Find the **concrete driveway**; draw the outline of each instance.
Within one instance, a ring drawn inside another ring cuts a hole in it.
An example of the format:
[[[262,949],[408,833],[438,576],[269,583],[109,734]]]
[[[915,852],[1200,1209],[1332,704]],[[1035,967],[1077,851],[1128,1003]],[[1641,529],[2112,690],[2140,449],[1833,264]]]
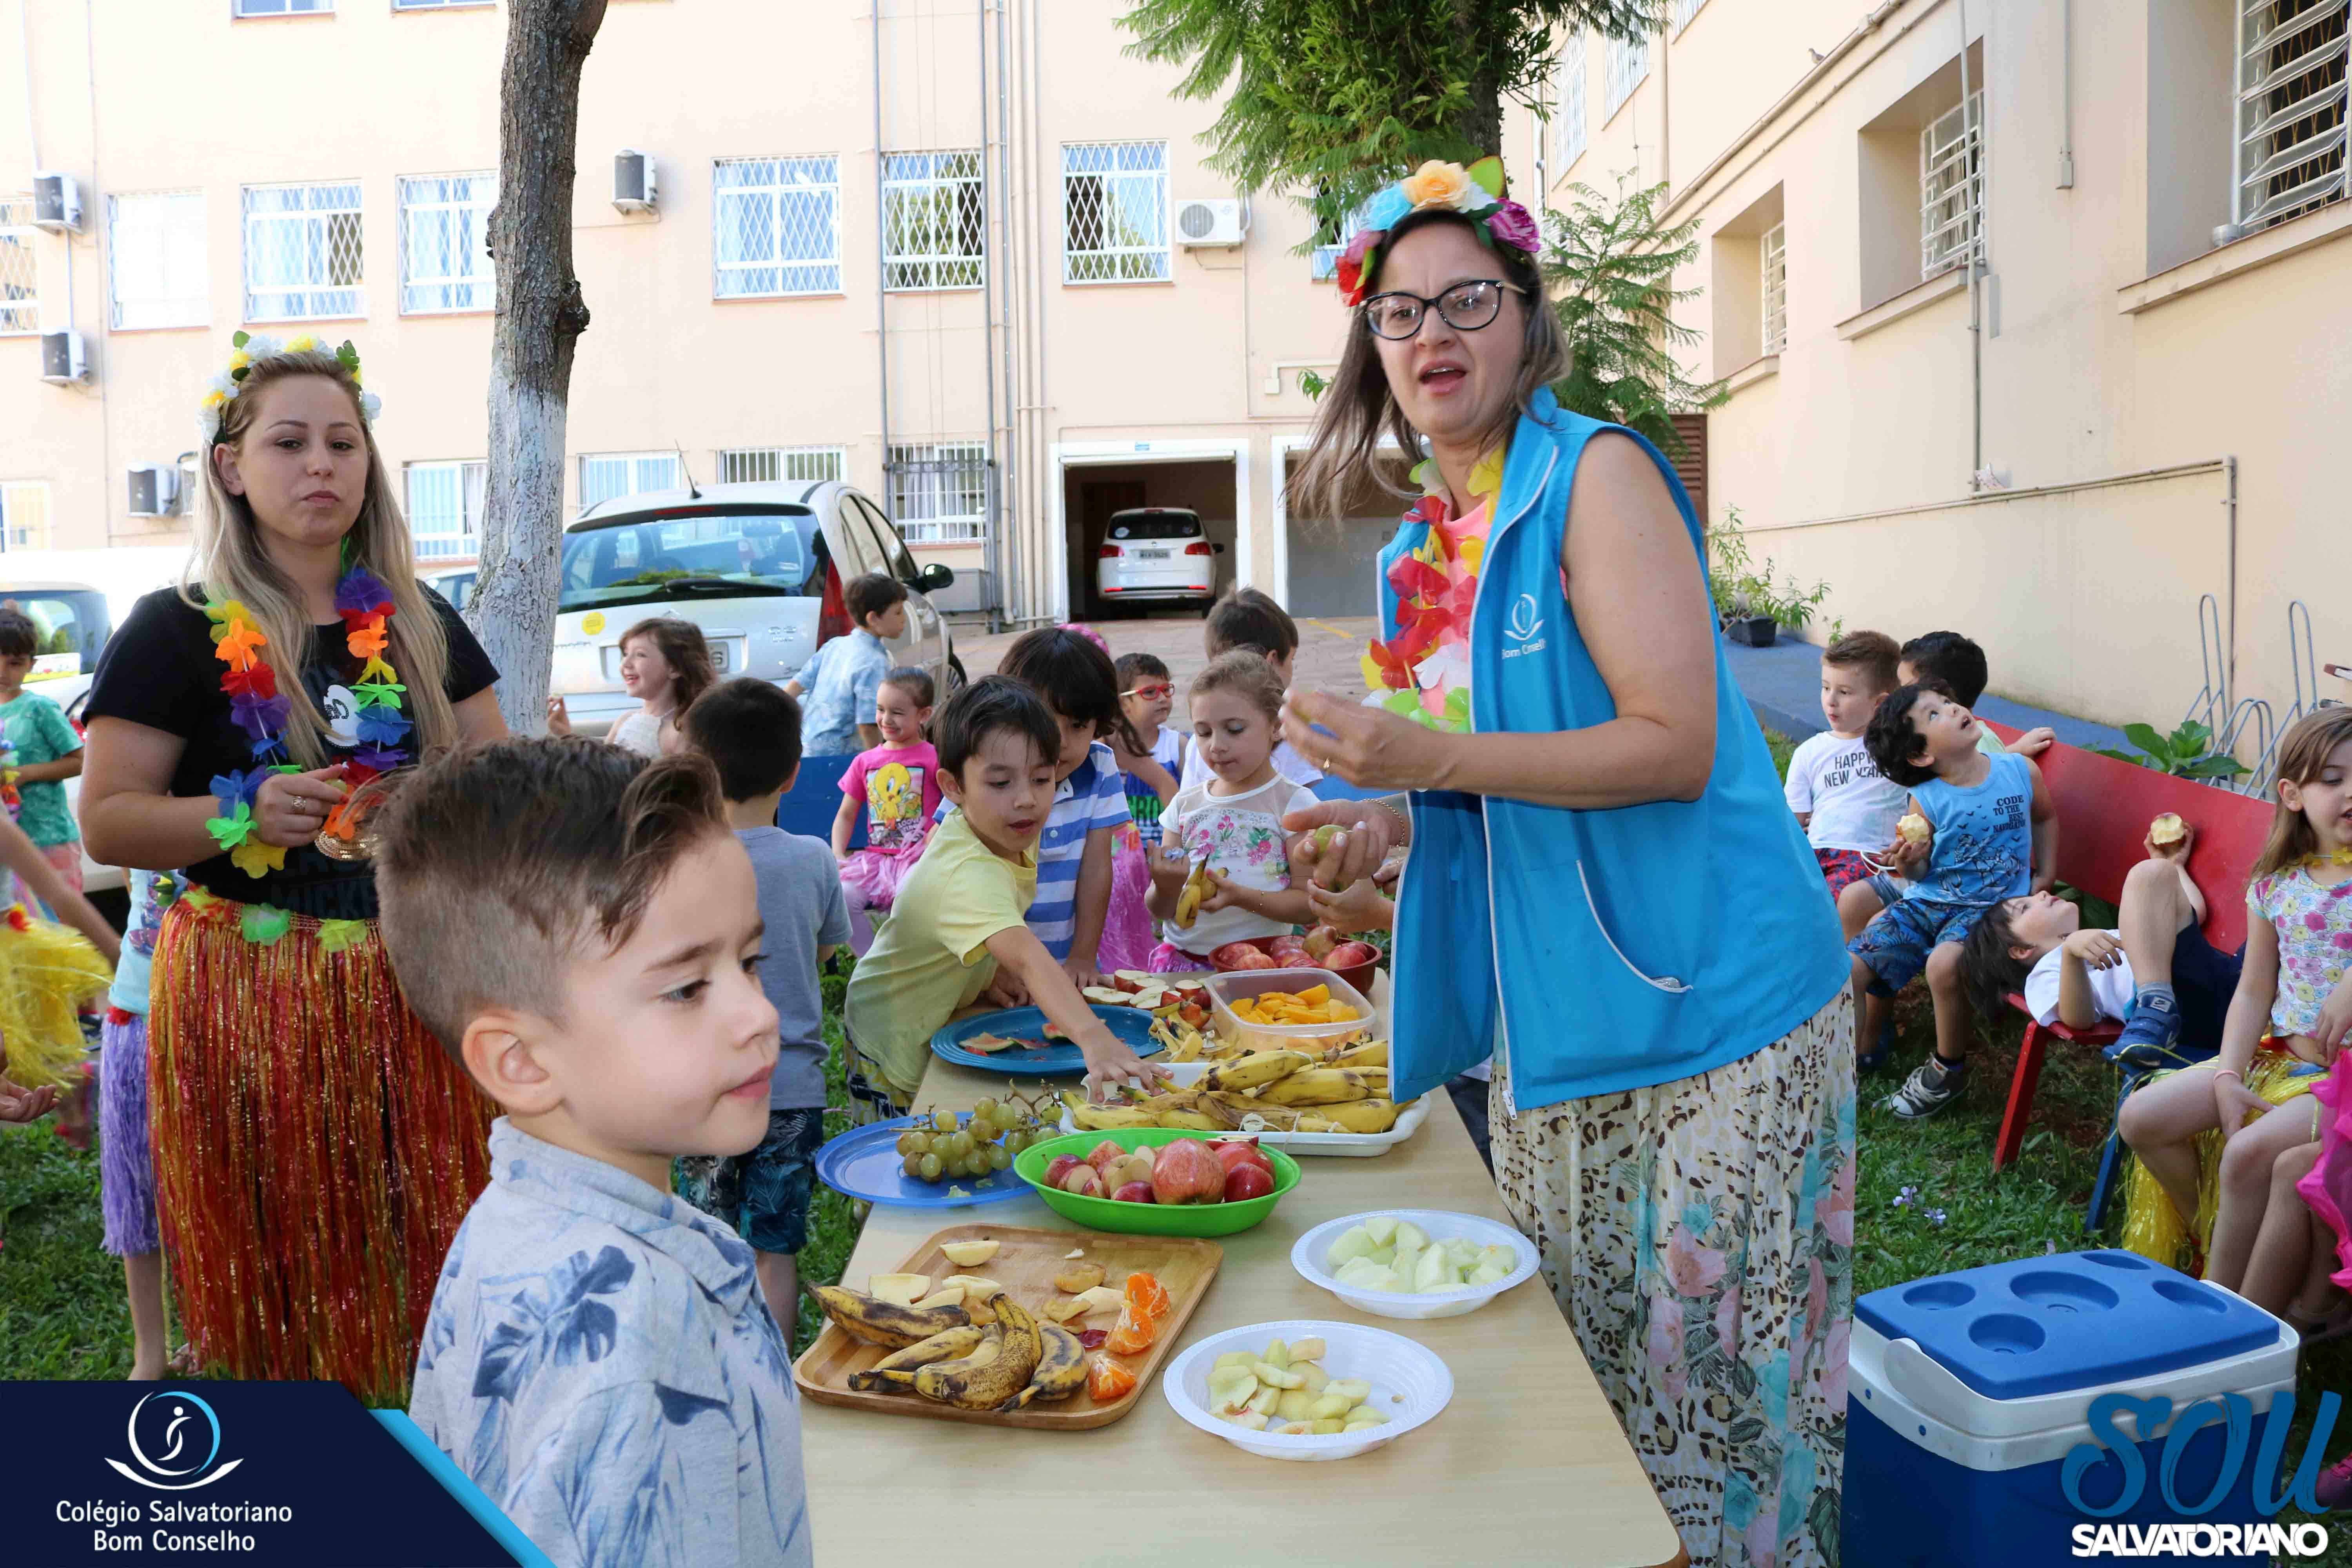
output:
[[[1367,692],[1360,670],[1360,655],[1374,628],[1373,616],[1334,619],[1310,618],[1298,622],[1301,643],[1292,683],[1297,689],[1319,689],[1359,701]],[[1114,658],[1131,652],[1153,653],[1169,666],[1178,698],[1173,721],[1181,726],[1188,723],[1184,695],[1192,679],[1206,663],[1201,616],[1176,614],[1087,623],[1104,636]],[[955,647],[972,678],[993,671],[1016,634],[1008,633],[982,637],[956,637]]]

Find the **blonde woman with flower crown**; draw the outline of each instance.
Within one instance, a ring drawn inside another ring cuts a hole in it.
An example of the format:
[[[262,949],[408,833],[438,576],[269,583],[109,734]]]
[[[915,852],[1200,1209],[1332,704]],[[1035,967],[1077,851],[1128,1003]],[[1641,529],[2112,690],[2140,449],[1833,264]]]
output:
[[[188,580],[143,598],[101,657],[89,700],[82,825],[91,852],[112,865],[184,871],[188,891],[167,915],[153,954],[150,1043],[151,1114],[160,1219],[184,1329],[201,1360],[241,1378],[337,1379],[371,1402],[404,1404],[418,1334],[447,1244],[488,1174],[486,1134],[493,1110],[408,1010],[378,936],[373,874],[353,847],[367,782],[426,754],[503,735],[488,658],[447,604],[415,581],[412,541],[373,436],[376,399],[362,390],[357,353],[300,336],[282,344],[238,332],[229,368],[203,398],[206,506]]]

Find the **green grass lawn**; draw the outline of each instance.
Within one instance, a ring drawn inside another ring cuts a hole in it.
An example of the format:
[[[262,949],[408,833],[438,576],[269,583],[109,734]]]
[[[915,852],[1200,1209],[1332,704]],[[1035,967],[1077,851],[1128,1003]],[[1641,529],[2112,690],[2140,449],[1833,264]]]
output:
[[[2018,1163],[1996,1176],[1989,1163],[2021,1037],[2013,1018],[1982,1028],[1961,1102],[1929,1121],[1906,1125],[1876,1106],[1933,1043],[1932,1016],[1923,988],[1915,987],[1895,1008],[1898,1044],[1891,1068],[1863,1082],[1855,1235],[1857,1294],[1944,1272],[2051,1251],[2072,1251],[2114,1238],[2122,1205],[2111,1204],[2105,1237],[2085,1238],[2081,1228],[2116,1090],[2113,1070],[2093,1054],[2058,1047],[2046,1060],[2032,1128]],[[0,1130],[0,1379],[121,1378],[130,1366],[130,1328],[120,1266],[100,1249],[97,1154],[72,1152],[44,1125]],[[848,1200],[819,1185],[800,1270],[805,1283],[836,1283],[856,1237]],[[2352,1392],[2352,1341],[2338,1341],[2306,1355],[2299,1376],[2308,1431],[2310,1397],[2321,1389]],[[847,1129],[839,1017],[845,978],[829,974],[824,982],[827,1007],[829,1135]],[[2352,1527],[2338,1514],[2327,1565],[2352,1568]],[[803,1349],[821,1323],[813,1303],[803,1299],[794,1350]],[[2329,1458],[2352,1445],[2352,1412],[2328,1441]],[[1773,736],[1775,756],[1784,770],[1790,746]],[[2301,1434],[2287,1451],[2301,1454]]]

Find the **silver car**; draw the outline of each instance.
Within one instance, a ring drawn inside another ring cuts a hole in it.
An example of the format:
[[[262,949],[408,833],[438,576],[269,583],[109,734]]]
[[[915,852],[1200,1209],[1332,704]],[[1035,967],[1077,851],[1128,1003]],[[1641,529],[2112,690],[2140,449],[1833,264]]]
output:
[[[950,584],[953,573],[941,564],[919,567],[890,521],[872,500],[845,483],[790,481],[729,484],[623,497],[589,509],[563,535],[551,693],[563,698],[575,731],[599,735],[637,705],[622,686],[620,637],[646,616],[675,616],[700,626],[721,679],[746,674],[781,684],[795,677],[822,642],[852,629],[841,595],[847,582],[871,572],[887,573],[908,587],[907,632],[888,645],[894,663],[919,666],[931,674],[940,699],[965,679],[944,622],[927,596]]]

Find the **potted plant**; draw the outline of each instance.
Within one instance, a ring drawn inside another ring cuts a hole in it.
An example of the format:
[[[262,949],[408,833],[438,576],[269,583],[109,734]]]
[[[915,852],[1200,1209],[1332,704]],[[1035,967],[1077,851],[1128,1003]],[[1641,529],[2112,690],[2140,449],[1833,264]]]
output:
[[[1721,629],[1731,641],[1759,647],[1773,646],[1780,626],[1793,627],[1807,622],[1829,595],[1827,582],[1819,582],[1808,591],[1791,576],[1784,587],[1777,582],[1771,562],[1755,563],[1746,542],[1738,507],[1727,507],[1725,523],[1707,531],[1710,591]]]

